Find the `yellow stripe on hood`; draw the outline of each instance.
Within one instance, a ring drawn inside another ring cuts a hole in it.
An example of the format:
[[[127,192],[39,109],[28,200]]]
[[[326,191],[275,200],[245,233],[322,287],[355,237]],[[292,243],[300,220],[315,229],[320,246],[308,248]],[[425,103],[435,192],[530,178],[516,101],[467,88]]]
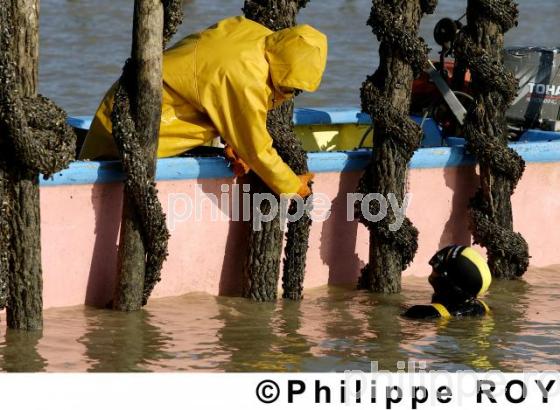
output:
[[[477,268],[481,276],[482,282],[481,288],[478,293],[477,296],[484,294],[489,288],[492,280],[491,272],[485,259],[476,251],[472,247],[467,247],[460,253],[469,259]]]

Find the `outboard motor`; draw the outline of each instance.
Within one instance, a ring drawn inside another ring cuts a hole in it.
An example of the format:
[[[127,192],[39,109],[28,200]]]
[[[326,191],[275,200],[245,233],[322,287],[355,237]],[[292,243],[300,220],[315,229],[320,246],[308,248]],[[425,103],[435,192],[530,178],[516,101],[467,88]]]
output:
[[[518,94],[507,113],[508,124],[513,131],[519,131],[530,128],[537,128],[552,131],[560,131],[560,48],[522,47],[505,49],[505,65],[520,81]]]
[[[518,94],[506,114],[511,139],[515,140],[527,129],[540,129],[550,131],[560,131],[560,48],[526,47],[517,47],[504,49],[504,64],[516,77],[520,81]],[[469,71],[456,73],[454,60],[446,60],[446,57],[453,57],[454,46],[458,33],[463,26],[460,20],[445,18],[437,23],[434,30],[434,39],[441,47],[439,62],[434,62],[439,73],[434,71],[424,73],[414,82],[411,105],[411,112],[415,114],[431,116],[441,125],[444,135],[461,135],[461,117],[472,101],[471,77]],[[448,86],[447,91],[442,86]]]

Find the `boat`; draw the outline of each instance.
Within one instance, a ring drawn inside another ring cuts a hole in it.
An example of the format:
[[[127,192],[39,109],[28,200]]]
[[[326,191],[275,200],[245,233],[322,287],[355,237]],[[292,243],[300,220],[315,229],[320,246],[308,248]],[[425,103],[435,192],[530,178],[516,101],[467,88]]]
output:
[[[118,244],[123,191],[123,176],[119,162],[76,161],[67,169],[41,181],[41,230],[45,308],[79,305],[105,306],[112,298],[116,274]],[[169,256],[163,267],[162,276],[153,293],[152,298],[177,296],[192,292],[205,292],[215,295],[236,296],[241,292],[242,267],[246,244],[246,224],[232,219],[231,198],[239,192],[234,187],[237,183],[226,161],[218,156],[188,156],[158,160],[157,185],[170,228]],[[355,107],[296,109],[294,116],[297,134],[309,152],[309,169],[316,174],[314,191],[331,200],[330,215],[312,224],[304,285],[306,289],[328,285],[356,285],[358,276],[368,257],[368,230],[356,220],[348,221],[347,194],[355,192],[358,181],[371,156],[371,119]],[[475,159],[467,152],[462,138],[444,138],[437,124],[433,120],[413,117],[424,128],[425,136],[422,146],[415,154],[410,164],[407,186],[410,194],[407,215],[419,230],[419,247],[414,261],[403,274],[405,279],[411,275],[426,276],[431,272],[427,262],[436,249],[452,243],[471,244],[472,238],[468,229],[467,206],[479,183]],[[560,219],[560,192],[554,189],[560,182],[560,132],[527,130],[511,145],[527,162],[526,171],[512,198],[515,230],[521,232],[529,243],[532,266],[546,266],[560,263],[555,247],[560,241],[560,231],[552,224]],[[71,117],[68,122],[83,134],[89,128],[91,117]],[[186,218],[188,198],[200,201],[199,210]]]

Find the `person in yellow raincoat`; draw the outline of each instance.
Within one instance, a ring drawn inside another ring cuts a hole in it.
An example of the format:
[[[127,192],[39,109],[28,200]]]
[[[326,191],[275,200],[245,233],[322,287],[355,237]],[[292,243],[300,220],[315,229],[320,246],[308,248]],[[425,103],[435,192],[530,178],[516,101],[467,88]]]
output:
[[[292,194],[309,195],[308,183],[312,175],[297,176],[280,157],[274,148],[266,126],[267,111],[291,97],[295,90],[315,91],[318,87],[325,69],[327,56],[327,36],[307,25],[301,25],[275,32],[251,20],[241,17],[230,17],[203,31],[189,36],[164,52],[163,67],[163,94],[158,157],[176,156],[210,141],[218,135],[231,147],[229,154],[244,161],[276,194]],[[114,91],[112,87],[100,104],[80,154],[80,159],[103,159],[119,157],[111,133],[111,115]]]

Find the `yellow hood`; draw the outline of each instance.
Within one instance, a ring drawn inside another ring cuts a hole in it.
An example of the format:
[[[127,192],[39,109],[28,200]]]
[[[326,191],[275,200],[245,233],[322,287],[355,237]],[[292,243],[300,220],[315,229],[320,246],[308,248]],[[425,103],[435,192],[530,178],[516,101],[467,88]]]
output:
[[[283,87],[298,89],[313,92],[318,88],[326,66],[328,45],[326,36],[309,25],[300,25],[278,31],[266,37],[266,58],[269,64],[272,81],[276,88]]]

